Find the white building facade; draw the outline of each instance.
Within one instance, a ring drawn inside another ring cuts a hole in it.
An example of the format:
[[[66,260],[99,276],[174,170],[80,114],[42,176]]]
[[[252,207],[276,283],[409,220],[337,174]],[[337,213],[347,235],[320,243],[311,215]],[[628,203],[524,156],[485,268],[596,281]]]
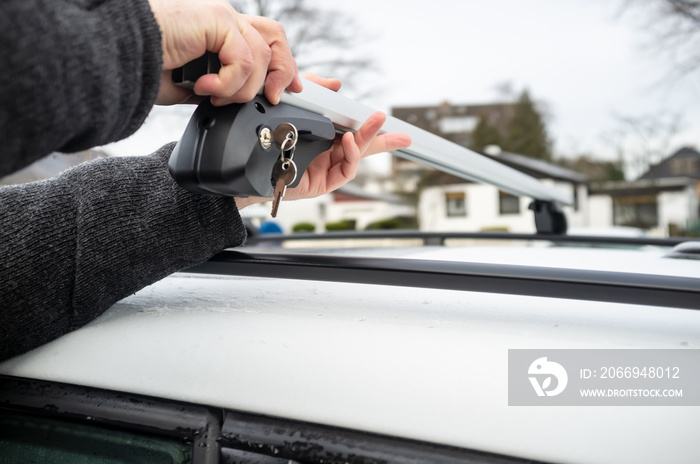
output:
[[[494,186],[472,183],[456,184],[430,187],[423,190],[420,195],[418,208],[420,229],[426,231],[461,231],[468,232],[491,231],[500,231],[516,233],[532,233],[536,232],[533,212],[528,208],[533,199],[522,197],[517,197],[501,191]],[[586,208],[587,204],[587,190],[585,186],[545,179],[543,182],[567,193],[577,200],[578,204],[564,207],[569,227],[575,228],[584,227],[588,213]]]
[[[597,185],[592,188],[589,197],[590,227],[634,227],[646,230],[652,235],[661,237],[681,233],[690,225],[698,221],[700,210],[700,180],[684,177],[645,179],[629,182],[610,182]]]
[[[532,198],[514,196],[493,186],[469,182],[449,176],[434,179],[432,186],[424,188],[420,191],[418,208],[420,229],[427,231],[460,231],[464,232],[497,231],[517,233],[532,233],[536,231],[533,212],[529,208]],[[585,227],[589,218],[588,201],[587,178],[575,172],[538,160],[520,155],[504,152],[497,155],[491,155],[493,159],[536,178],[546,185],[562,191],[574,200],[574,205],[562,205],[567,218],[569,228],[578,228]]]

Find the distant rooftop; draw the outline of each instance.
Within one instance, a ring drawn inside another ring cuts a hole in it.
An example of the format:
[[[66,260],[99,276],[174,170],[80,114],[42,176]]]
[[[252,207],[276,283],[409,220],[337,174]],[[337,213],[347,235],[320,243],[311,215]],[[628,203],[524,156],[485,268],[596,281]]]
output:
[[[592,184],[590,191],[591,195],[610,195],[614,196],[625,195],[637,195],[654,194],[663,191],[677,191],[695,187],[696,181],[691,178],[685,177],[671,178],[641,179],[636,181],[611,181]]]
[[[492,159],[507,165],[536,178],[548,178],[573,182],[576,183],[587,183],[588,177],[575,171],[534,158],[509,152],[501,152],[498,154],[484,154]]]
[[[697,149],[690,147],[683,147],[668,157],[657,164],[651,166],[647,172],[640,177],[640,179],[655,179],[677,177],[687,177],[696,179],[700,179],[700,153]]]
[[[506,152],[501,152],[498,154],[493,153],[483,155],[535,178],[540,179],[550,179],[570,182],[576,184],[588,183],[589,178],[583,174],[537,159],[522,155]],[[470,181],[457,177],[453,175],[434,170],[426,178],[426,182],[431,185],[442,185],[462,183],[469,183]]]

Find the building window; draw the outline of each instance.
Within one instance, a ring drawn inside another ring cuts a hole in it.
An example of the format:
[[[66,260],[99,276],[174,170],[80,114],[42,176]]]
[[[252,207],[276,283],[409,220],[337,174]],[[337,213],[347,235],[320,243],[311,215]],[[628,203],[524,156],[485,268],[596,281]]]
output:
[[[637,196],[625,196],[613,198],[613,223],[617,226],[623,226],[636,227],[644,229],[655,227],[658,225],[658,207],[656,195],[639,195]]]
[[[499,191],[499,215],[520,214],[520,202],[519,197],[516,196],[503,191]]]
[[[670,161],[670,167],[671,175],[678,176],[690,176],[697,173],[698,169],[698,158],[685,157],[683,158],[675,158]]]
[[[439,120],[439,128],[440,132],[445,134],[460,133],[468,133],[473,132],[478,122],[478,117],[472,116],[453,116],[449,117],[444,117]]]
[[[446,206],[447,217],[466,217],[467,213],[466,202],[466,196],[464,192],[449,192],[445,194]]]

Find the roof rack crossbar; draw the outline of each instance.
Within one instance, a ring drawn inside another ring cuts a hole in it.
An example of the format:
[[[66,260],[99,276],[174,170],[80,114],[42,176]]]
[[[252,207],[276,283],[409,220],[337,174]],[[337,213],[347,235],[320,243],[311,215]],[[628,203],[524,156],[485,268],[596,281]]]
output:
[[[393,152],[398,156],[465,179],[493,185],[500,189],[515,195],[528,197],[538,200],[556,202],[569,205],[573,203],[571,196],[555,188],[545,185],[536,179],[445,139],[393,117],[388,116],[383,130],[387,132],[404,132],[412,137],[411,147]],[[355,131],[374,110],[369,107],[307,80],[304,80],[304,90],[297,94],[285,92],[280,100],[284,103],[318,113],[329,118],[339,131]]]

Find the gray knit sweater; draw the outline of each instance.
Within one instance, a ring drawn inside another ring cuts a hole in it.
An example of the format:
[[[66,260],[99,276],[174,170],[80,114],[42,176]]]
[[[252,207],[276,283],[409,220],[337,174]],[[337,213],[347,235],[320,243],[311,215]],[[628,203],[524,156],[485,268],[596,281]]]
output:
[[[4,360],[52,340],[91,321],[118,300],[178,270],[203,262],[223,248],[242,244],[246,233],[232,199],[198,196],[177,186],[166,169],[172,144],[149,156],[103,159],[83,164],[53,179],[0,189],[0,360]],[[130,135],[142,124],[157,96],[161,72],[161,40],[157,25],[146,0],[4,0],[0,6],[0,177],[54,151],[76,151],[118,140]]]

